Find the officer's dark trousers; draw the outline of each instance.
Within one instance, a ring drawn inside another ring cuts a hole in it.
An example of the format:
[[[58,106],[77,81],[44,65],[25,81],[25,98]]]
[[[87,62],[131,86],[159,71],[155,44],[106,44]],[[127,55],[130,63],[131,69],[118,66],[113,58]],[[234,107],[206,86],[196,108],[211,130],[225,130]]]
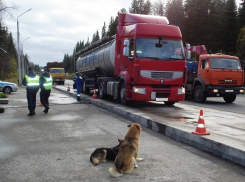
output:
[[[50,96],[51,90],[41,90],[40,94],[40,98],[41,102],[44,106],[49,106],[49,101],[48,100]]]
[[[36,104],[36,97],[37,91],[33,91],[27,90],[27,94],[28,108],[30,111],[35,110]]]

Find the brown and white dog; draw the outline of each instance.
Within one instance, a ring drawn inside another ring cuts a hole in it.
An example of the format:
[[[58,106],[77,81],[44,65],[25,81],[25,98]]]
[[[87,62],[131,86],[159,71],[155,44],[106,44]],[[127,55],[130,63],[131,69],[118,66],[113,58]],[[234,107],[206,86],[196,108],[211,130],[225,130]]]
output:
[[[114,160],[115,167],[111,167],[109,170],[109,173],[114,177],[118,177],[123,175],[123,173],[130,173],[133,171],[134,167],[138,167],[136,160],[143,160],[141,159],[137,159],[138,152],[140,139],[141,127],[138,123],[134,123],[130,125],[128,125],[129,129],[124,139],[121,143],[119,147],[118,155],[116,157],[115,162]]]
[[[95,165],[93,166],[97,165],[102,162],[106,162],[108,160],[114,161],[118,153],[119,149],[119,147],[122,141],[123,141],[122,139],[118,139],[119,144],[117,146],[110,148],[99,148],[95,149],[95,151],[91,154],[90,159],[90,161]]]

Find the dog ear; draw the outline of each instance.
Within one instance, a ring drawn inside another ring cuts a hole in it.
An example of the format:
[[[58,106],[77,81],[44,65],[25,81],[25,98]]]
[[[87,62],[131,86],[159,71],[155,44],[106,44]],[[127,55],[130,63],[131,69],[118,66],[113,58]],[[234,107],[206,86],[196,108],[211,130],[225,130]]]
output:
[[[131,124],[129,125],[127,126],[130,127],[131,127],[132,124]]]
[[[118,139],[118,142],[122,142],[124,140],[122,139]]]
[[[138,124],[137,127],[139,129],[142,127]]]

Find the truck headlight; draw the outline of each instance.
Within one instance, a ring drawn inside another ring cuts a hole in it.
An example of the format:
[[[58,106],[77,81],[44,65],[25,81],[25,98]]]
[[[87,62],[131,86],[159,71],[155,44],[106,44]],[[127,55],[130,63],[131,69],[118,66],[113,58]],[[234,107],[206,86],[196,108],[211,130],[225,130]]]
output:
[[[244,90],[240,90],[240,93],[244,93]]]
[[[213,89],[212,91],[213,93],[217,93],[218,91],[218,89]]]
[[[185,94],[185,88],[183,86],[182,88],[178,88],[178,92],[177,95]]]
[[[133,92],[140,94],[144,94],[145,96],[146,93],[145,88],[139,88],[133,87]]]

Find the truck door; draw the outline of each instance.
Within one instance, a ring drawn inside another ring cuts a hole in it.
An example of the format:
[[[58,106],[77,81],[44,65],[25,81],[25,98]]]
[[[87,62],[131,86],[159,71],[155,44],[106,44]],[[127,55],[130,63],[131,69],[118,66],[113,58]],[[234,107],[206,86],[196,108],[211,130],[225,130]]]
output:
[[[210,83],[210,74],[211,74],[210,70],[210,66],[209,59],[202,59],[199,63],[198,77],[199,78],[203,81],[205,85],[209,85]]]

